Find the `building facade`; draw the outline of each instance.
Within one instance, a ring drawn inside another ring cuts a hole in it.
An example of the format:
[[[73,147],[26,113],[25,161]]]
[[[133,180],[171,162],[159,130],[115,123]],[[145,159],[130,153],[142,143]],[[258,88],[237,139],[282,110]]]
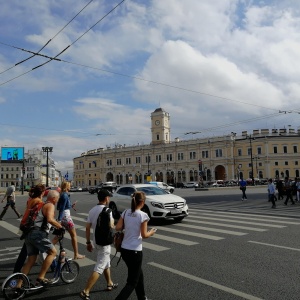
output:
[[[156,181],[163,181],[169,184],[175,184],[191,181],[203,181],[229,180],[242,178],[258,178],[262,179],[269,178],[300,177],[299,159],[300,143],[300,130],[289,129],[268,129],[254,130],[249,134],[246,130],[240,134],[232,132],[225,136],[185,140],[176,139],[171,141],[170,115],[160,107],[151,114],[151,127],[152,141],[149,145],[121,146],[94,149],[88,151],[73,159],[74,174],[73,179],[74,185],[85,187],[94,186],[105,181],[115,181],[119,185],[127,183],[140,183],[151,180]]]
[[[47,158],[46,153],[39,149],[32,149],[25,153],[24,154],[24,160],[0,160],[0,188],[5,189],[10,186],[13,181],[17,189],[22,189],[22,182],[24,187],[30,187],[39,183],[46,184],[47,164]],[[48,180],[49,186],[56,186],[60,185],[62,179],[61,172],[56,169],[54,160],[50,157],[48,157]]]

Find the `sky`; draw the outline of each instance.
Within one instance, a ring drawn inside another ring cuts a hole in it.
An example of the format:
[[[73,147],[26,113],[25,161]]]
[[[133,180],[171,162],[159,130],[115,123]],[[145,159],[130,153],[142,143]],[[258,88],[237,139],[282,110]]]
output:
[[[53,147],[52,157],[60,171],[72,173],[74,158],[89,150],[118,144],[131,146],[151,143],[151,112],[160,107],[170,114],[171,141],[178,137],[182,140],[228,135],[232,132],[239,134],[246,129],[250,133],[255,129],[300,128],[300,2],[296,0],[184,0],[92,0],[14,0],[6,1],[2,0],[0,14],[0,147],[25,147],[25,151],[46,146]]]

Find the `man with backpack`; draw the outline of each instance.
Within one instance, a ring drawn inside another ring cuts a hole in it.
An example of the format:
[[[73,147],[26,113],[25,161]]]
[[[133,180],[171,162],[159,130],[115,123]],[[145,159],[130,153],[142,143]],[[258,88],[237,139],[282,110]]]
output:
[[[90,210],[87,220],[86,227],[86,237],[87,251],[92,252],[95,247],[97,251],[97,261],[93,271],[89,278],[87,283],[83,291],[81,291],[80,296],[82,299],[89,300],[90,298],[89,293],[101,274],[103,273],[107,283],[107,291],[111,291],[119,286],[111,280],[110,267],[110,261],[111,245],[113,242],[113,237],[114,221],[111,209],[108,208],[109,203],[111,194],[108,190],[104,189],[98,190],[98,204]],[[91,227],[94,233],[93,238],[93,243],[91,240]]]
[[[7,203],[4,207],[2,212],[0,216],[0,220],[2,220],[2,219],[9,207],[10,206],[14,211],[18,217],[19,219],[22,215],[16,210],[15,203],[15,186],[13,182],[12,181],[11,186],[8,187],[4,196],[1,202],[2,203],[4,202],[5,198],[7,199]]]

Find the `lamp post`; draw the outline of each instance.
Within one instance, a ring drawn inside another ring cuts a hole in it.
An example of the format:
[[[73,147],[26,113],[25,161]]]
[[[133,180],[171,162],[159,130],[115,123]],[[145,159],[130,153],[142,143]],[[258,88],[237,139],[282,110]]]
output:
[[[21,160],[22,164],[21,179],[21,183],[22,189],[21,191],[23,196],[24,193],[24,184],[25,168],[25,162],[27,162],[27,160],[25,159],[23,159]]]
[[[252,140],[256,139],[251,136],[253,135],[247,135],[246,139],[247,138],[248,138],[250,142],[250,151],[251,167],[251,173],[252,185],[254,185],[254,179],[253,172],[254,174],[253,167],[253,157],[252,144]]]
[[[257,178],[259,178],[258,173],[258,167],[257,160],[261,158],[257,155],[254,157],[256,161],[256,172]]]
[[[49,152],[51,153],[53,149],[53,147],[42,147],[42,150],[45,154],[46,152],[47,157],[46,160],[47,158],[46,163],[46,187],[48,187],[49,181],[49,160],[48,162],[49,158]]]

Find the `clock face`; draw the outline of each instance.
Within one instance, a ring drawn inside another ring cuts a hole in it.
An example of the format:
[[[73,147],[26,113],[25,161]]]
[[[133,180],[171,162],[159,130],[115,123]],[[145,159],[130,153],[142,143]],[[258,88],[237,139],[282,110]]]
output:
[[[160,125],[160,121],[158,120],[156,120],[155,123],[155,125]]]

